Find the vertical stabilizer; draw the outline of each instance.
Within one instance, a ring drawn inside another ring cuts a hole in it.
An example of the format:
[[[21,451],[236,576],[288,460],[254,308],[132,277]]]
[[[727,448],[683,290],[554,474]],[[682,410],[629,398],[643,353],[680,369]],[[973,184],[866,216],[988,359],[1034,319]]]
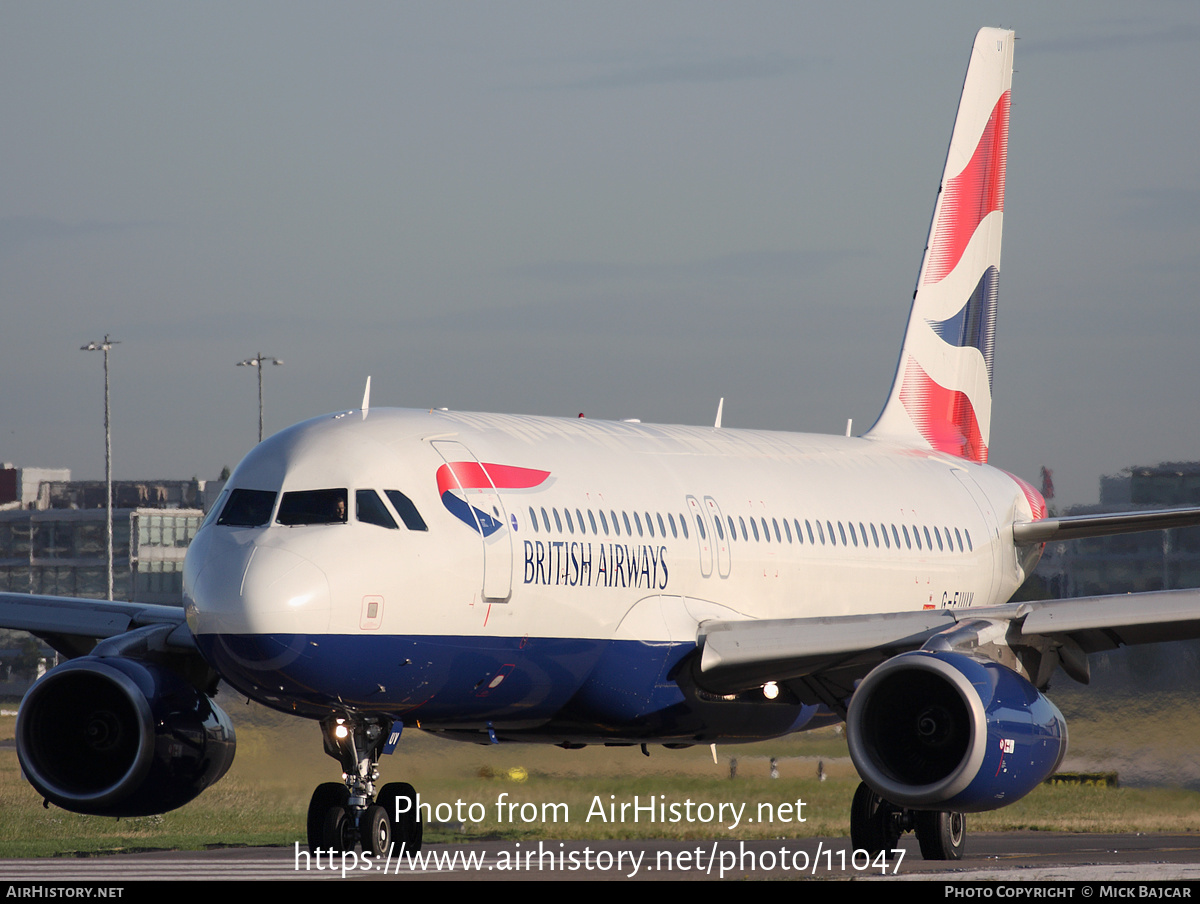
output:
[[[868,435],[947,452],[980,463],[987,461],[990,424],[995,323],[1000,261],[1014,36],[1013,31],[985,28],[976,34],[895,378],[887,403]]]

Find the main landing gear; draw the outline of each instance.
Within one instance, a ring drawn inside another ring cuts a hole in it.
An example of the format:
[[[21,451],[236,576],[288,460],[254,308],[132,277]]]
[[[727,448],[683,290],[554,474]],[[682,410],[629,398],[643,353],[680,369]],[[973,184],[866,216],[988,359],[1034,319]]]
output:
[[[907,831],[916,831],[922,857],[926,860],[961,860],[965,845],[965,819],[962,813],[943,811],[914,811],[891,803],[881,797],[864,783],[860,783],[854,796],[851,808],[851,840],[854,848],[868,851],[872,855],[892,850],[897,846],[901,834]]]
[[[309,848],[338,852],[352,851],[360,844],[364,853],[386,857],[391,852],[417,852],[421,849],[423,828],[417,809],[417,794],[408,783],[388,783],[375,795],[375,784],[379,778],[378,761],[392,730],[392,720],[379,718],[331,717],[321,722],[325,752],[341,762],[344,782],[323,783],[317,787],[310,802],[307,819],[307,837]]]

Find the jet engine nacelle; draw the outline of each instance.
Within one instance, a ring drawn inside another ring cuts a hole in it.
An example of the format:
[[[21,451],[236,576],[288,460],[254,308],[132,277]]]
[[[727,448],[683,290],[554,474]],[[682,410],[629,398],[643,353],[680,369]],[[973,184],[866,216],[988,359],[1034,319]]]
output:
[[[210,699],[174,673],[150,663],[115,657],[84,657],[67,662],[43,676],[27,694],[19,710],[16,730],[18,758],[26,778],[45,798],[68,811],[111,816],[141,816],[166,812],[185,804],[224,775],[234,758],[235,738],[231,719]]]
[[[1067,728],[1059,709],[1022,677],[1002,664],[957,653],[917,651],[896,656],[874,669],[859,685],[851,701],[846,721],[850,754],[861,778],[887,801],[914,809],[972,812],[1000,808],[1024,796],[1056,770],[1067,749]]]

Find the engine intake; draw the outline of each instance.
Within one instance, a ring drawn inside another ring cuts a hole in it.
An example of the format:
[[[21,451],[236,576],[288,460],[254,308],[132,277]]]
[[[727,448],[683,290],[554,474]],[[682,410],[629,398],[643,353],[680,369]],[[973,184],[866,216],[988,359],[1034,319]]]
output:
[[[235,737],[231,719],[210,699],[174,673],[150,663],[115,657],[84,657],[64,663],[41,678],[26,695],[19,712],[16,729],[18,758],[28,780],[45,798],[67,810],[80,813],[113,816],[142,816],[166,812],[185,804],[223,776],[234,759]]]
[[[1019,675],[1001,664],[956,653],[919,651],[899,655],[878,666],[861,682],[851,701],[847,717],[847,735],[851,757],[862,779],[887,801],[915,809],[968,812],[995,809],[1020,799],[1056,770],[1067,749],[1067,726],[1056,706]]]

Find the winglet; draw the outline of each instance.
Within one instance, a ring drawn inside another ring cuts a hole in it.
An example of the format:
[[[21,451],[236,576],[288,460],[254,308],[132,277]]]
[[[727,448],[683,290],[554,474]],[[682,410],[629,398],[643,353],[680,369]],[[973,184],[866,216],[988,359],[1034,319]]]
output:
[[[370,375],[367,376],[361,407],[362,417],[365,420],[369,410],[370,391],[371,379]]]

